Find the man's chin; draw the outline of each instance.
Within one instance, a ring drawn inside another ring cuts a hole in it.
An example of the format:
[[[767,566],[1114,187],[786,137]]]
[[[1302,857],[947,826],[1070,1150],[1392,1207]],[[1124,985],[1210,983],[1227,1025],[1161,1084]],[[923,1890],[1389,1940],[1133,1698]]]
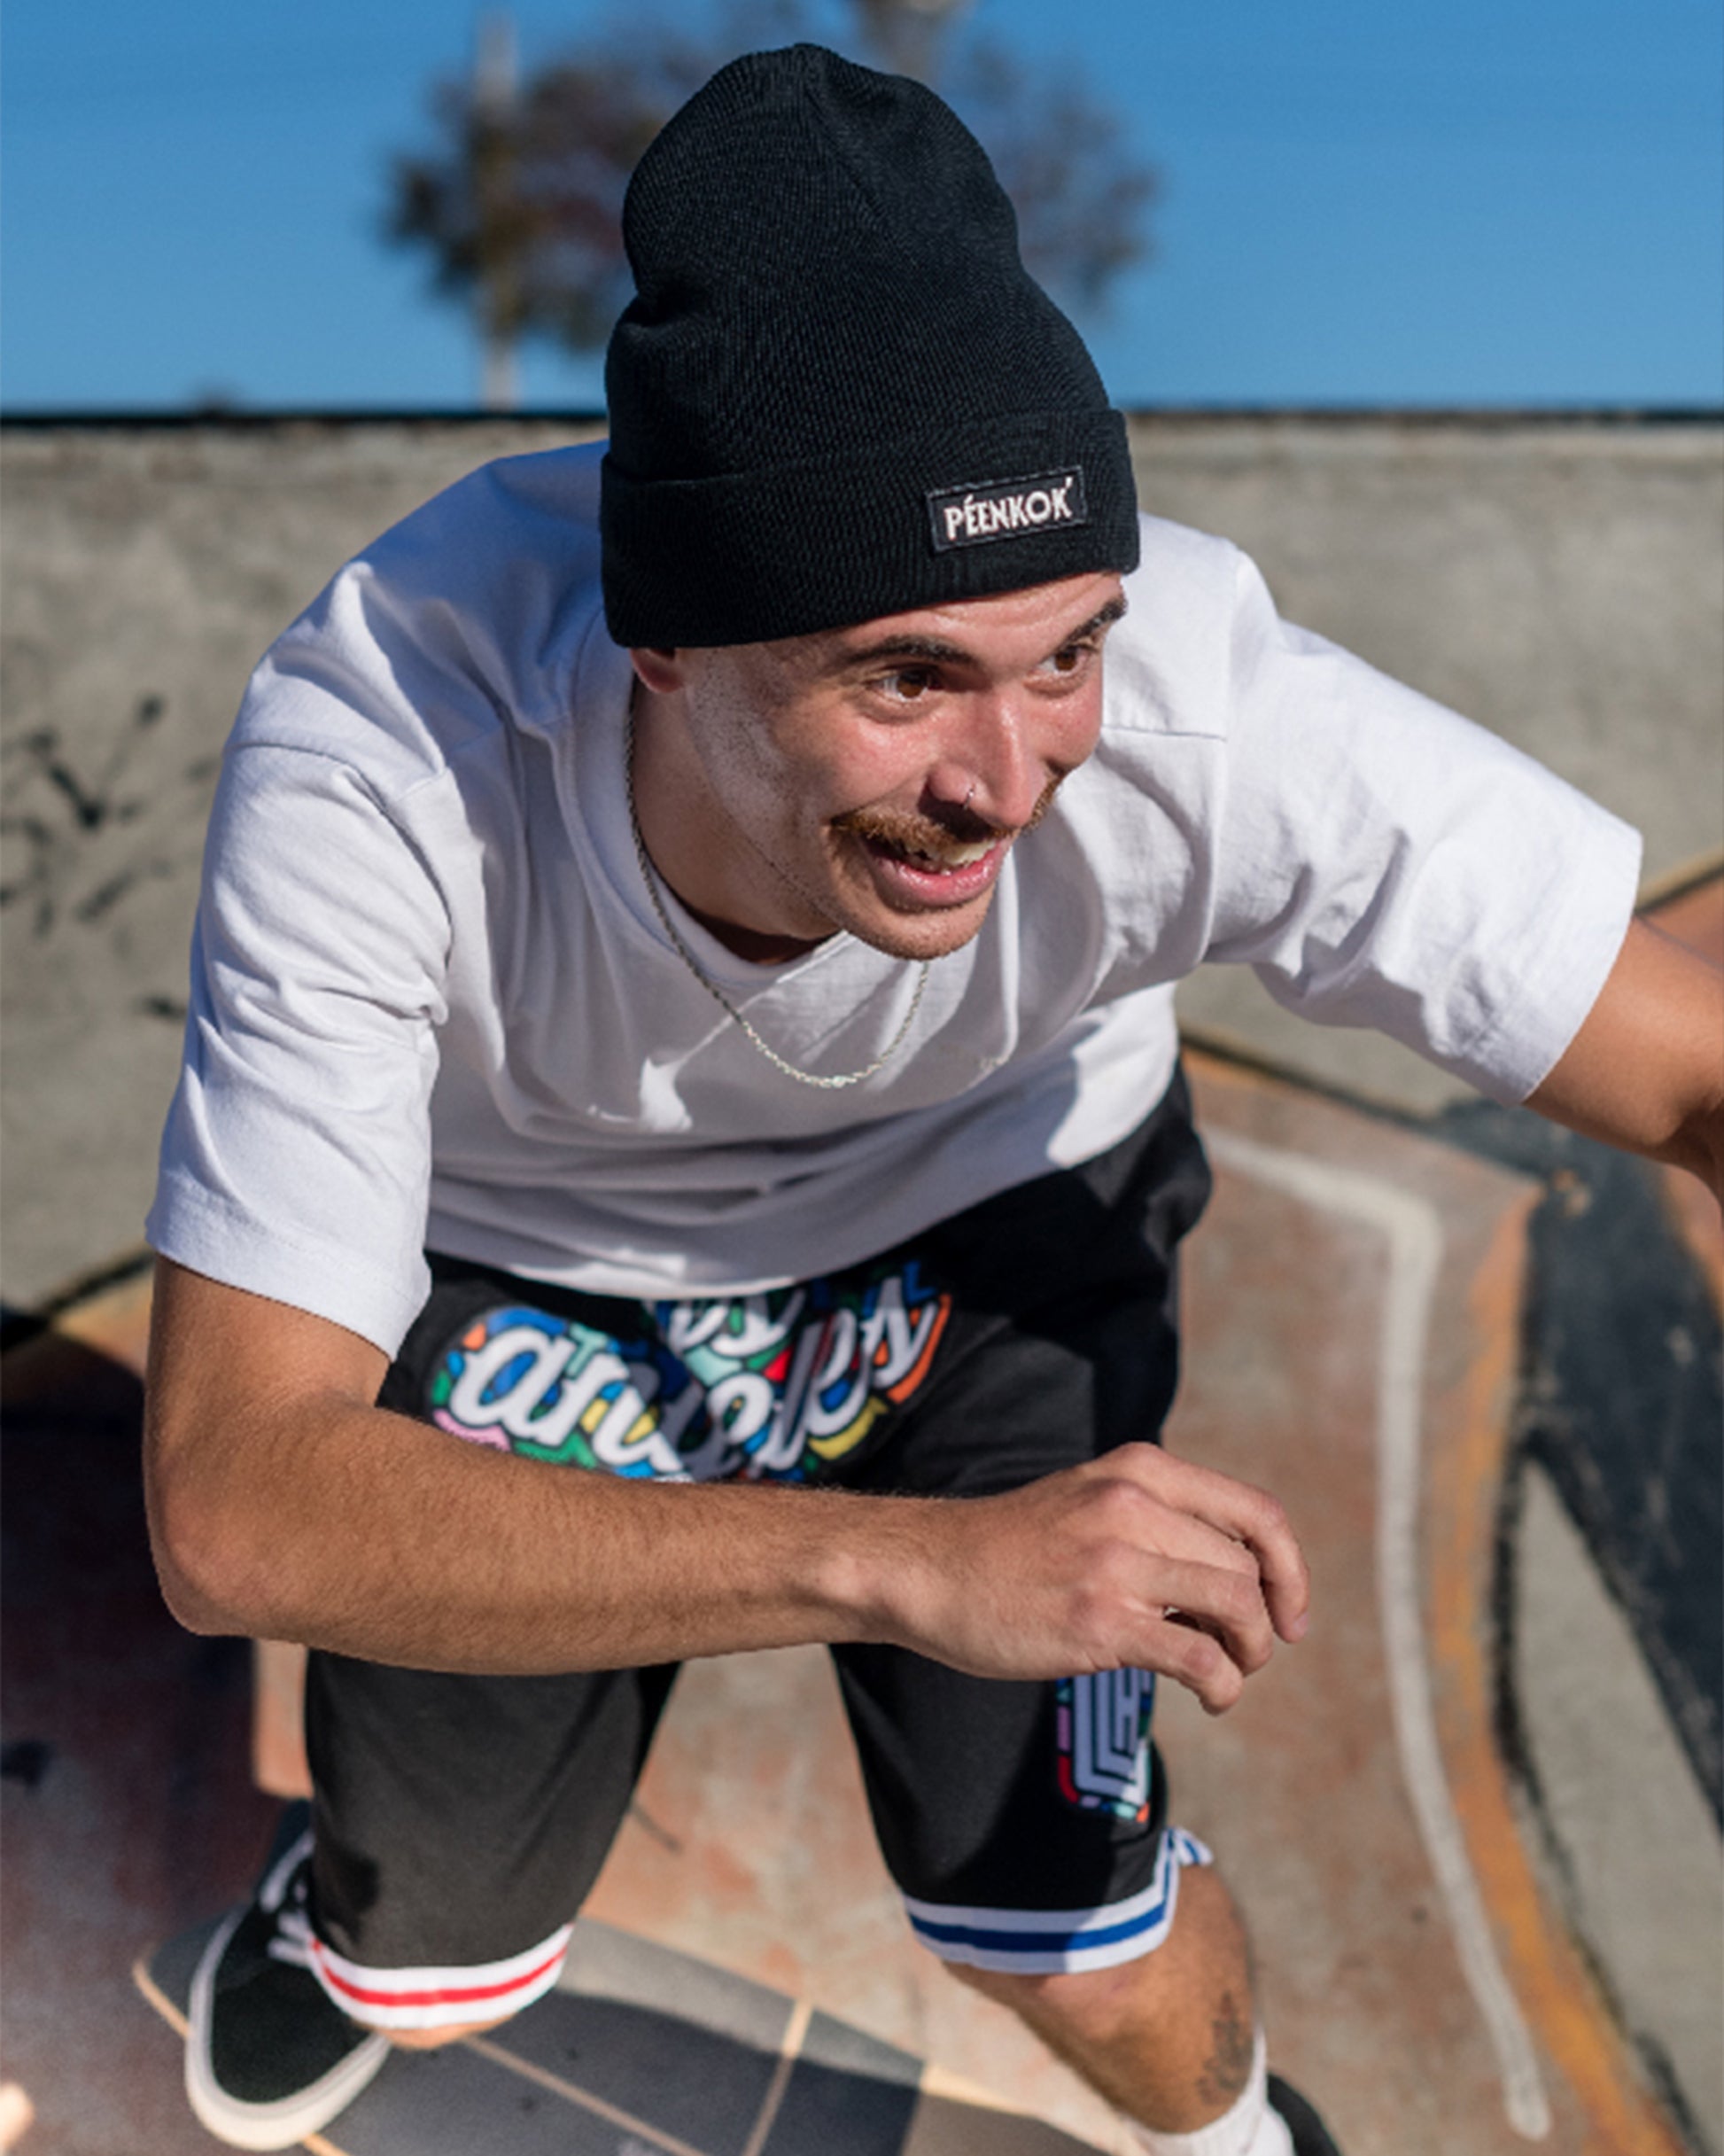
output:
[[[982,926],[994,896],[992,888],[960,907],[897,910],[875,907],[866,909],[866,918],[853,918],[844,924],[853,937],[886,955],[905,961],[930,960],[949,955],[972,942]]]

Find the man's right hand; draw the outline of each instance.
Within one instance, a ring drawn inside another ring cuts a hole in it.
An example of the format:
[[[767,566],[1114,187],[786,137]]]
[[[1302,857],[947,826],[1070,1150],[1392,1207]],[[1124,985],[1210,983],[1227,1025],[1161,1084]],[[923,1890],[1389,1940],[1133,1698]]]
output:
[[[1213,1714],[1234,1705],[1248,1677],[1269,1662],[1276,1637],[1293,1642],[1306,1630],[1309,1574],[1281,1507],[1265,1493],[1141,1443],[1001,1496],[911,1504],[889,1525],[899,1541],[899,1561],[884,1576],[890,1632],[899,1643],[975,1675],[1004,1678],[1056,1677],[1129,1665],[1154,1670],[1185,1685]]]

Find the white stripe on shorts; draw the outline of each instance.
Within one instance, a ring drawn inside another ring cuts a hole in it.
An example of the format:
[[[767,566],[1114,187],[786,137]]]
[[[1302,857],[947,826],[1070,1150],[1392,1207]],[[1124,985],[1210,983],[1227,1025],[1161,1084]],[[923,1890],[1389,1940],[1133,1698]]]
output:
[[[353,1963],[313,1936],[310,1948],[311,1967],[327,1994],[354,2021],[376,2028],[431,2029],[497,2020],[514,2014],[553,1986],[562,1969],[573,1926],[566,1924],[540,1945],[502,1961],[462,1966],[419,1966],[377,1969]]]
[[[943,1959],[993,1971],[1029,1974],[1082,1972],[1113,1966],[1147,1953],[1161,1943],[1173,1922],[1181,1867],[1213,1862],[1209,1849],[1184,1829],[1169,1828],[1164,1832],[1151,1886],[1129,1899],[1096,1908],[1039,1911],[978,1908],[935,1903],[905,1895],[905,1904],[917,1941]]]

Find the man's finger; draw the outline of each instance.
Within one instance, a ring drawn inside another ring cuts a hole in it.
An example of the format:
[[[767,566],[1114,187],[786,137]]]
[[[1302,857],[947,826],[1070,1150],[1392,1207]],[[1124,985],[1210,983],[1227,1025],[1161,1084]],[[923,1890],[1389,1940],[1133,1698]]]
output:
[[[1261,1579],[1264,1599],[1277,1635],[1290,1642],[1301,1638],[1309,1622],[1309,1574],[1301,1549],[1281,1506],[1268,1492],[1179,1458],[1157,1446],[1131,1445],[1109,1457],[1127,1464],[1161,1502],[1176,1506],[1250,1553]]]
[[[1153,1621],[1146,1630],[1143,1664],[1183,1685],[1195,1695],[1208,1714],[1220,1715],[1235,1704],[1244,1691],[1245,1674],[1215,1636],[1189,1623],[1183,1616]]]
[[[1145,1561],[1153,1566],[1145,1599],[1153,1599],[1154,1612],[1148,1621],[1161,1637],[1169,1625],[1211,1638],[1244,1677],[1263,1667],[1272,1656],[1275,1637],[1256,1576],[1159,1557]]]

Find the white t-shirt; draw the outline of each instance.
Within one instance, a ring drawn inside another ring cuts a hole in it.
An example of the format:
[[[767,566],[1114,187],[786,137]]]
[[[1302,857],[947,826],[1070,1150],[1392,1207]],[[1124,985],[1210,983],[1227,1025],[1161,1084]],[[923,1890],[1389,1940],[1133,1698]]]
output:
[[[1153,519],[1106,658],[1102,743],[1009,857],[981,934],[935,965],[909,1037],[874,1077],[846,1091],[811,1089],[772,1068],[673,951],[648,898],[631,837],[622,774],[630,663],[604,633],[598,585],[596,447],[494,463],[438,497],[352,562],[263,660],[228,749],[206,848],[185,1055],[148,1231],[156,1249],[195,1271],[332,1319],[393,1352],[426,1293],[425,1246],[579,1288],[656,1299],[738,1293],[815,1275],[871,1255],[993,1192],[1107,1148],[1158,1101],[1177,1055],[1171,986],[1201,962],[1250,962],[1280,1001],[1316,1021],[1379,1027],[1500,1101],[1520,1100],[1546,1075],[1589,1009],[1627,930],[1638,868],[1635,834],[1508,745],[1277,617],[1254,565],[1227,543]],[[745,963],[679,911],[678,926],[703,968],[783,1056],[819,1072],[863,1068],[895,1038],[913,992],[915,969],[841,935],[785,967]]]

